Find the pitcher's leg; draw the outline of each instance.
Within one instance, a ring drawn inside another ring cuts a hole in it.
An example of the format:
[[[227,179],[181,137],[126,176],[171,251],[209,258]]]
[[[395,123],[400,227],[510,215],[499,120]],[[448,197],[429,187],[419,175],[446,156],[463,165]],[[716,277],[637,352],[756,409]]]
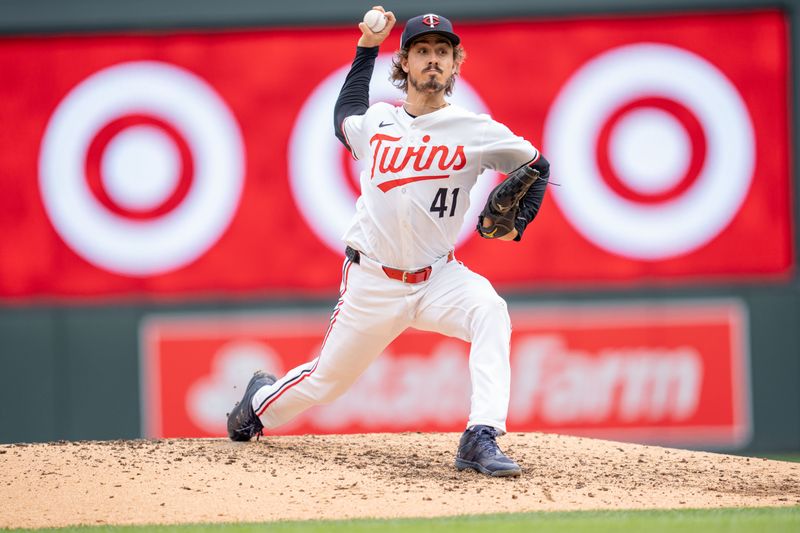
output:
[[[472,342],[470,352],[470,372],[472,387],[472,394],[470,416],[467,426],[483,425],[492,426],[505,433],[510,395],[510,347],[511,325],[505,301],[495,294],[495,298],[490,297],[481,305],[476,306],[469,323],[472,333]]]
[[[360,270],[359,265],[353,264],[348,276],[348,285],[335,309],[319,355],[316,359],[293,369],[271,386],[260,389],[253,398],[253,408],[266,429],[277,427],[289,421],[311,406],[332,401],[345,392],[370,364],[407,326],[408,321],[402,297],[387,303],[386,290],[380,287],[381,281]]]
[[[510,393],[510,365],[509,361],[511,325],[506,304],[486,279],[454,261],[431,279],[431,286],[425,293],[420,303],[413,327],[459,338],[471,343],[469,364],[472,392],[468,427],[479,425],[491,426],[505,433]]]
[[[347,328],[337,322],[332,327],[327,340],[318,358],[292,370],[270,387],[263,388],[254,396],[253,407],[266,429],[275,428],[288,422],[305,410],[315,405],[331,402],[347,390],[369,365],[401,331],[386,330],[379,334],[363,332],[353,328]]]

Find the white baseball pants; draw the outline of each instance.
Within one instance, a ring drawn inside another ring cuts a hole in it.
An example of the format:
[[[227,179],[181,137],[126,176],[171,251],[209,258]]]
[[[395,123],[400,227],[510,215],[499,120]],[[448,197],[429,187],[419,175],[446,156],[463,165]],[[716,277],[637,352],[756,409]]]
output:
[[[271,429],[286,423],[311,406],[332,401],[345,392],[387,346],[408,327],[436,332],[470,342],[469,369],[472,388],[470,414],[467,427],[478,424],[489,425],[505,432],[510,390],[510,368],[509,361],[511,326],[506,303],[496,292],[487,279],[471,271],[458,261],[448,261],[446,256],[434,263],[429,280],[414,284],[409,284],[387,277],[380,264],[361,254],[359,265],[345,259],[339,300],[334,310],[319,357],[290,371],[273,385],[261,388],[253,397],[253,407],[266,429]]]

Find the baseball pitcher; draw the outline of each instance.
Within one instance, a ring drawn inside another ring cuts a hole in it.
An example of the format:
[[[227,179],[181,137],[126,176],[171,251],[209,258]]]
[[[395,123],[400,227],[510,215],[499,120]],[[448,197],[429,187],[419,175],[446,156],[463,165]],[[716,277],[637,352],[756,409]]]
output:
[[[466,53],[449,19],[429,12],[406,22],[390,76],[406,97],[398,106],[382,102],[369,106],[369,85],[379,48],[397,22],[393,13],[377,6],[386,23],[377,33],[362,21],[356,55],[334,108],[335,134],[355,158],[365,162],[355,214],[343,238],[345,251],[339,297],[317,358],[288,372],[280,379],[259,370],[248,383],[244,396],[228,416],[229,437],[242,442],[287,422],[313,405],[329,402],[341,395],[394,339],[409,327],[455,337],[471,343],[469,366],[472,392],[469,418],[457,450],[455,465],[458,470],[470,468],[492,476],[518,476],[521,468],[499,449],[495,438],[505,433],[510,390],[509,360],[511,325],[505,302],[487,280],[454,259],[454,245],[469,205],[469,193],[482,171],[492,168],[509,176],[491,192],[477,223],[477,232],[486,239],[519,241],[541,206],[549,176],[549,163],[533,145],[487,115],[477,114],[448,102]]]

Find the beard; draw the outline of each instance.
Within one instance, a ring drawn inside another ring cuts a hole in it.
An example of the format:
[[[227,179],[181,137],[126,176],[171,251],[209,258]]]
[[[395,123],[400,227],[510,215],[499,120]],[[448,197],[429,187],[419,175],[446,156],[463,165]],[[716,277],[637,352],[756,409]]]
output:
[[[413,76],[409,74],[408,79],[409,83],[419,92],[424,93],[433,93],[445,91],[452,83],[453,79],[453,75],[444,83],[438,82],[433,76],[424,81],[417,80]]]

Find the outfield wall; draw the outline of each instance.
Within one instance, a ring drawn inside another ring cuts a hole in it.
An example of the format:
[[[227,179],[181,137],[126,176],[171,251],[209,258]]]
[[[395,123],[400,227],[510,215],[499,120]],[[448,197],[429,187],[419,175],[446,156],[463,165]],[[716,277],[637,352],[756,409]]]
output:
[[[357,168],[340,155],[326,116],[352,53],[350,25],[364,8],[355,2],[274,7],[254,2],[122,6],[85,2],[6,2],[0,9],[0,68],[7,83],[0,90],[0,186],[4,192],[0,231],[0,442],[218,435],[234,382],[255,364],[287,369],[314,354],[338,285],[341,256],[336,239],[347,219]],[[469,266],[490,278],[510,303],[515,329],[510,430],[559,432],[697,448],[755,452],[800,451],[800,295],[796,270],[797,98],[797,16],[792,4],[640,2],[597,3],[575,1],[524,3],[437,3],[460,27],[470,55],[454,100],[488,112],[543,148],[562,187],[550,193],[542,214],[519,246],[496,246],[462,234],[457,253]],[[380,431],[458,431],[464,417],[467,347],[413,334],[400,340],[341,402],[284,428],[286,433]],[[123,133],[137,128],[162,135],[150,148],[172,143],[183,170],[158,202],[159,187],[131,190]],[[207,202],[191,204],[203,221],[165,224],[201,187]],[[597,146],[585,144],[579,119],[610,103],[596,126]],[[264,212],[300,222],[277,236]],[[649,155],[636,139],[653,133],[665,149]],[[428,4],[403,2],[400,18],[431,9]],[[203,173],[203,161],[224,169],[221,183]],[[197,117],[217,127],[186,136]],[[391,87],[374,81],[372,95],[392,99]],[[646,76],[651,64],[667,75],[659,86]],[[472,193],[479,197],[500,177],[492,174]],[[597,86],[610,79],[607,96]]]

